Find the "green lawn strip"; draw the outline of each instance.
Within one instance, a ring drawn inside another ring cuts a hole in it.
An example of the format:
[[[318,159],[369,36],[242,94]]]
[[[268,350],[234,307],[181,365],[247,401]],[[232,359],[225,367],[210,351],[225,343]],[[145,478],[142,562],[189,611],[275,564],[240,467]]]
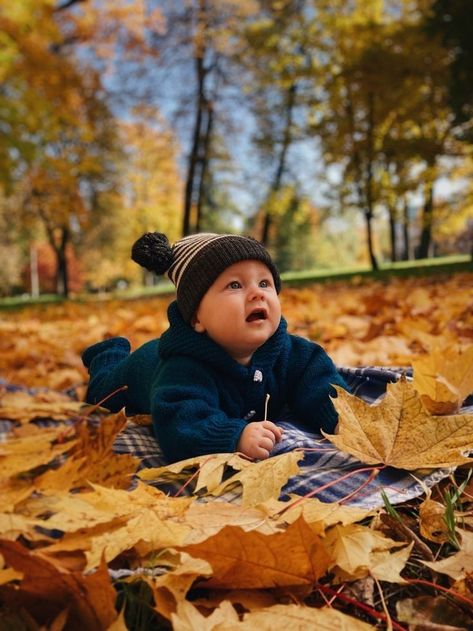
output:
[[[348,268],[328,269],[322,269],[294,272],[286,272],[281,275],[285,287],[295,287],[318,283],[323,283],[355,279],[366,280],[388,280],[392,277],[404,277],[438,275],[449,275],[460,272],[473,272],[473,262],[468,255],[460,256],[441,257],[416,261],[404,261],[380,265],[380,269],[375,271],[367,266],[353,266]],[[160,281],[157,285],[149,287],[138,287],[130,289],[100,294],[82,294],[74,296],[70,299],[75,302],[100,302],[114,299],[123,300],[133,300],[173,294],[175,289],[171,281]],[[32,298],[26,295],[9,297],[0,299],[0,311],[5,311],[19,309],[26,306],[56,304],[65,301],[62,297],[52,294],[46,294],[36,298]]]

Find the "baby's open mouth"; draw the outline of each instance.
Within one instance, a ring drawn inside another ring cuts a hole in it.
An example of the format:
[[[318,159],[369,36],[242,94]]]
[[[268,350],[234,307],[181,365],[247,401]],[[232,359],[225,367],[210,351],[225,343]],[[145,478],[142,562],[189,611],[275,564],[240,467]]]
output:
[[[247,322],[250,322],[258,320],[263,320],[267,319],[267,313],[265,309],[256,309],[250,313],[246,319]]]

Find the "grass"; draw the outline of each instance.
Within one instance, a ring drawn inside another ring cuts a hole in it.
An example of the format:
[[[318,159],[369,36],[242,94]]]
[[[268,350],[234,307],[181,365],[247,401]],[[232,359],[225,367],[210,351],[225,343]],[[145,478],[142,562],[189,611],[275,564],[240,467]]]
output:
[[[344,268],[318,269],[294,272],[286,272],[281,275],[284,285],[288,287],[352,279],[353,278],[371,280],[386,280],[392,277],[424,276],[438,274],[450,274],[466,271],[473,272],[473,262],[470,256],[465,255],[454,256],[381,264],[380,269],[375,271],[366,265],[358,265]],[[116,299],[131,300],[162,295],[168,295],[174,293],[175,289],[171,281],[161,281],[157,285],[149,287],[141,287],[101,294],[82,294],[73,296],[70,300],[82,302]],[[26,294],[22,296],[7,297],[0,299],[0,311],[17,309],[25,306],[54,304],[63,302],[65,298],[52,294],[46,294],[34,299]]]
[[[353,277],[382,280],[390,277],[421,276],[436,274],[450,274],[462,271],[473,271],[473,262],[470,256],[466,255],[455,255],[457,256],[442,257],[427,259],[393,262],[395,263],[382,263],[379,270],[374,270],[366,265],[361,265],[328,270],[318,270],[295,272],[289,272],[282,274],[282,278],[286,284],[291,285],[305,284],[312,282],[323,282],[348,279]]]

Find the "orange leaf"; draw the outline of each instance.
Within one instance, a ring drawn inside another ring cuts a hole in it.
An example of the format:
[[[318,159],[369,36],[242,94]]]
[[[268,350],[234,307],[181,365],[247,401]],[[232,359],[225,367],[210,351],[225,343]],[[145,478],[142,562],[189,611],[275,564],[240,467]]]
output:
[[[179,548],[198,558],[208,561],[213,569],[214,575],[205,582],[205,586],[231,589],[264,588],[293,585],[310,587],[327,570],[330,560],[322,545],[321,540],[301,517],[283,532],[270,535],[265,535],[256,531],[246,532],[239,527],[227,526],[213,536],[200,543],[183,546]]]
[[[24,573],[24,577],[18,588],[12,588],[7,584],[2,587],[0,592],[8,608],[25,608],[41,625],[49,622],[53,616],[57,616],[65,609],[69,609],[68,628],[77,630],[100,631],[107,628],[118,616],[114,607],[116,595],[109,578],[106,566],[103,562],[96,572],[85,576],[79,572],[71,572],[59,571],[56,567],[15,542],[0,540],[0,551],[9,567]]]

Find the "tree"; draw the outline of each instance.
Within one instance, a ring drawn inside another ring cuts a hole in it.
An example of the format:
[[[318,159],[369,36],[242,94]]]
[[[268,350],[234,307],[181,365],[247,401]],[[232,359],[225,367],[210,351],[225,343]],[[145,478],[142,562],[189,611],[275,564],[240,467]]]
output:
[[[450,102],[455,115],[455,124],[459,126],[458,135],[462,138],[471,142],[473,138],[472,122],[473,118],[473,4],[468,0],[433,0],[431,12],[427,15],[426,24],[427,32],[438,38],[441,38],[445,47],[448,51],[449,69],[449,92]]]
[[[232,113],[237,111],[234,105],[239,86],[235,70],[234,59],[240,45],[236,32],[239,21],[244,20],[254,12],[255,4],[249,0],[240,1],[232,0],[194,0],[187,2],[164,3],[163,12],[167,21],[167,30],[154,38],[154,43],[160,57],[159,68],[161,76],[166,76],[162,93],[159,98],[174,101],[174,111],[170,114],[180,135],[185,156],[185,176],[182,233],[187,234],[204,228],[205,202],[211,198],[207,188],[210,182],[215,182],[217,174],[208,175],[210,163],[215,150],[214,145],[217,138],[228,137],[232,132]]]
[[[273,228],[274,205],[272,201],[285,186],[290,164],[290,151],[295,142],[301,138],[302,93],[310,60],[305,38],[306,17],[304,13],[305,0],[289,0],[280,4],[261,0],[260,9],[254,20],[242,26],[241,37],[246,42],[239,60],[246,72],[245,89],[250,98],[250,105],[256,124],[253,142],[268,179],[266,192],[260,204],[260,215],[256,222],[259,238],[266,246],[276,239]]]
[[[320,135],[325,157],[328,162],[342,164],[342,199],[363,210],[366,227],[366,238],[372,267],[376,268],[378,263],[373,248],[372,221],[377,208],[381,203],[389,207],[392,224],[397,214],[385,187],[388,173],[390,190],[404,199],[408,191],[400,176],[415,171],[417,182],[411,186],[423,189],[424,205],[422,210],[420,235],[417,257],[427,257],[431,237],[433,221],[434,186],[443,168],[441,158],[447,155],[457,158],[463,157],[455,138],[453,119],[446,98],[446,69],[445,52],[439,42],[427,39],[419,11],[405,10],[400,17],[392,11],[394,3],[372,0],[349,7],[340,7],[340,13],[326,12],[321,22],[327,33],[327,49],[326,76],[321,97],[316,105],[313,130]],[[407,207],[405,198],[400,206]]]

